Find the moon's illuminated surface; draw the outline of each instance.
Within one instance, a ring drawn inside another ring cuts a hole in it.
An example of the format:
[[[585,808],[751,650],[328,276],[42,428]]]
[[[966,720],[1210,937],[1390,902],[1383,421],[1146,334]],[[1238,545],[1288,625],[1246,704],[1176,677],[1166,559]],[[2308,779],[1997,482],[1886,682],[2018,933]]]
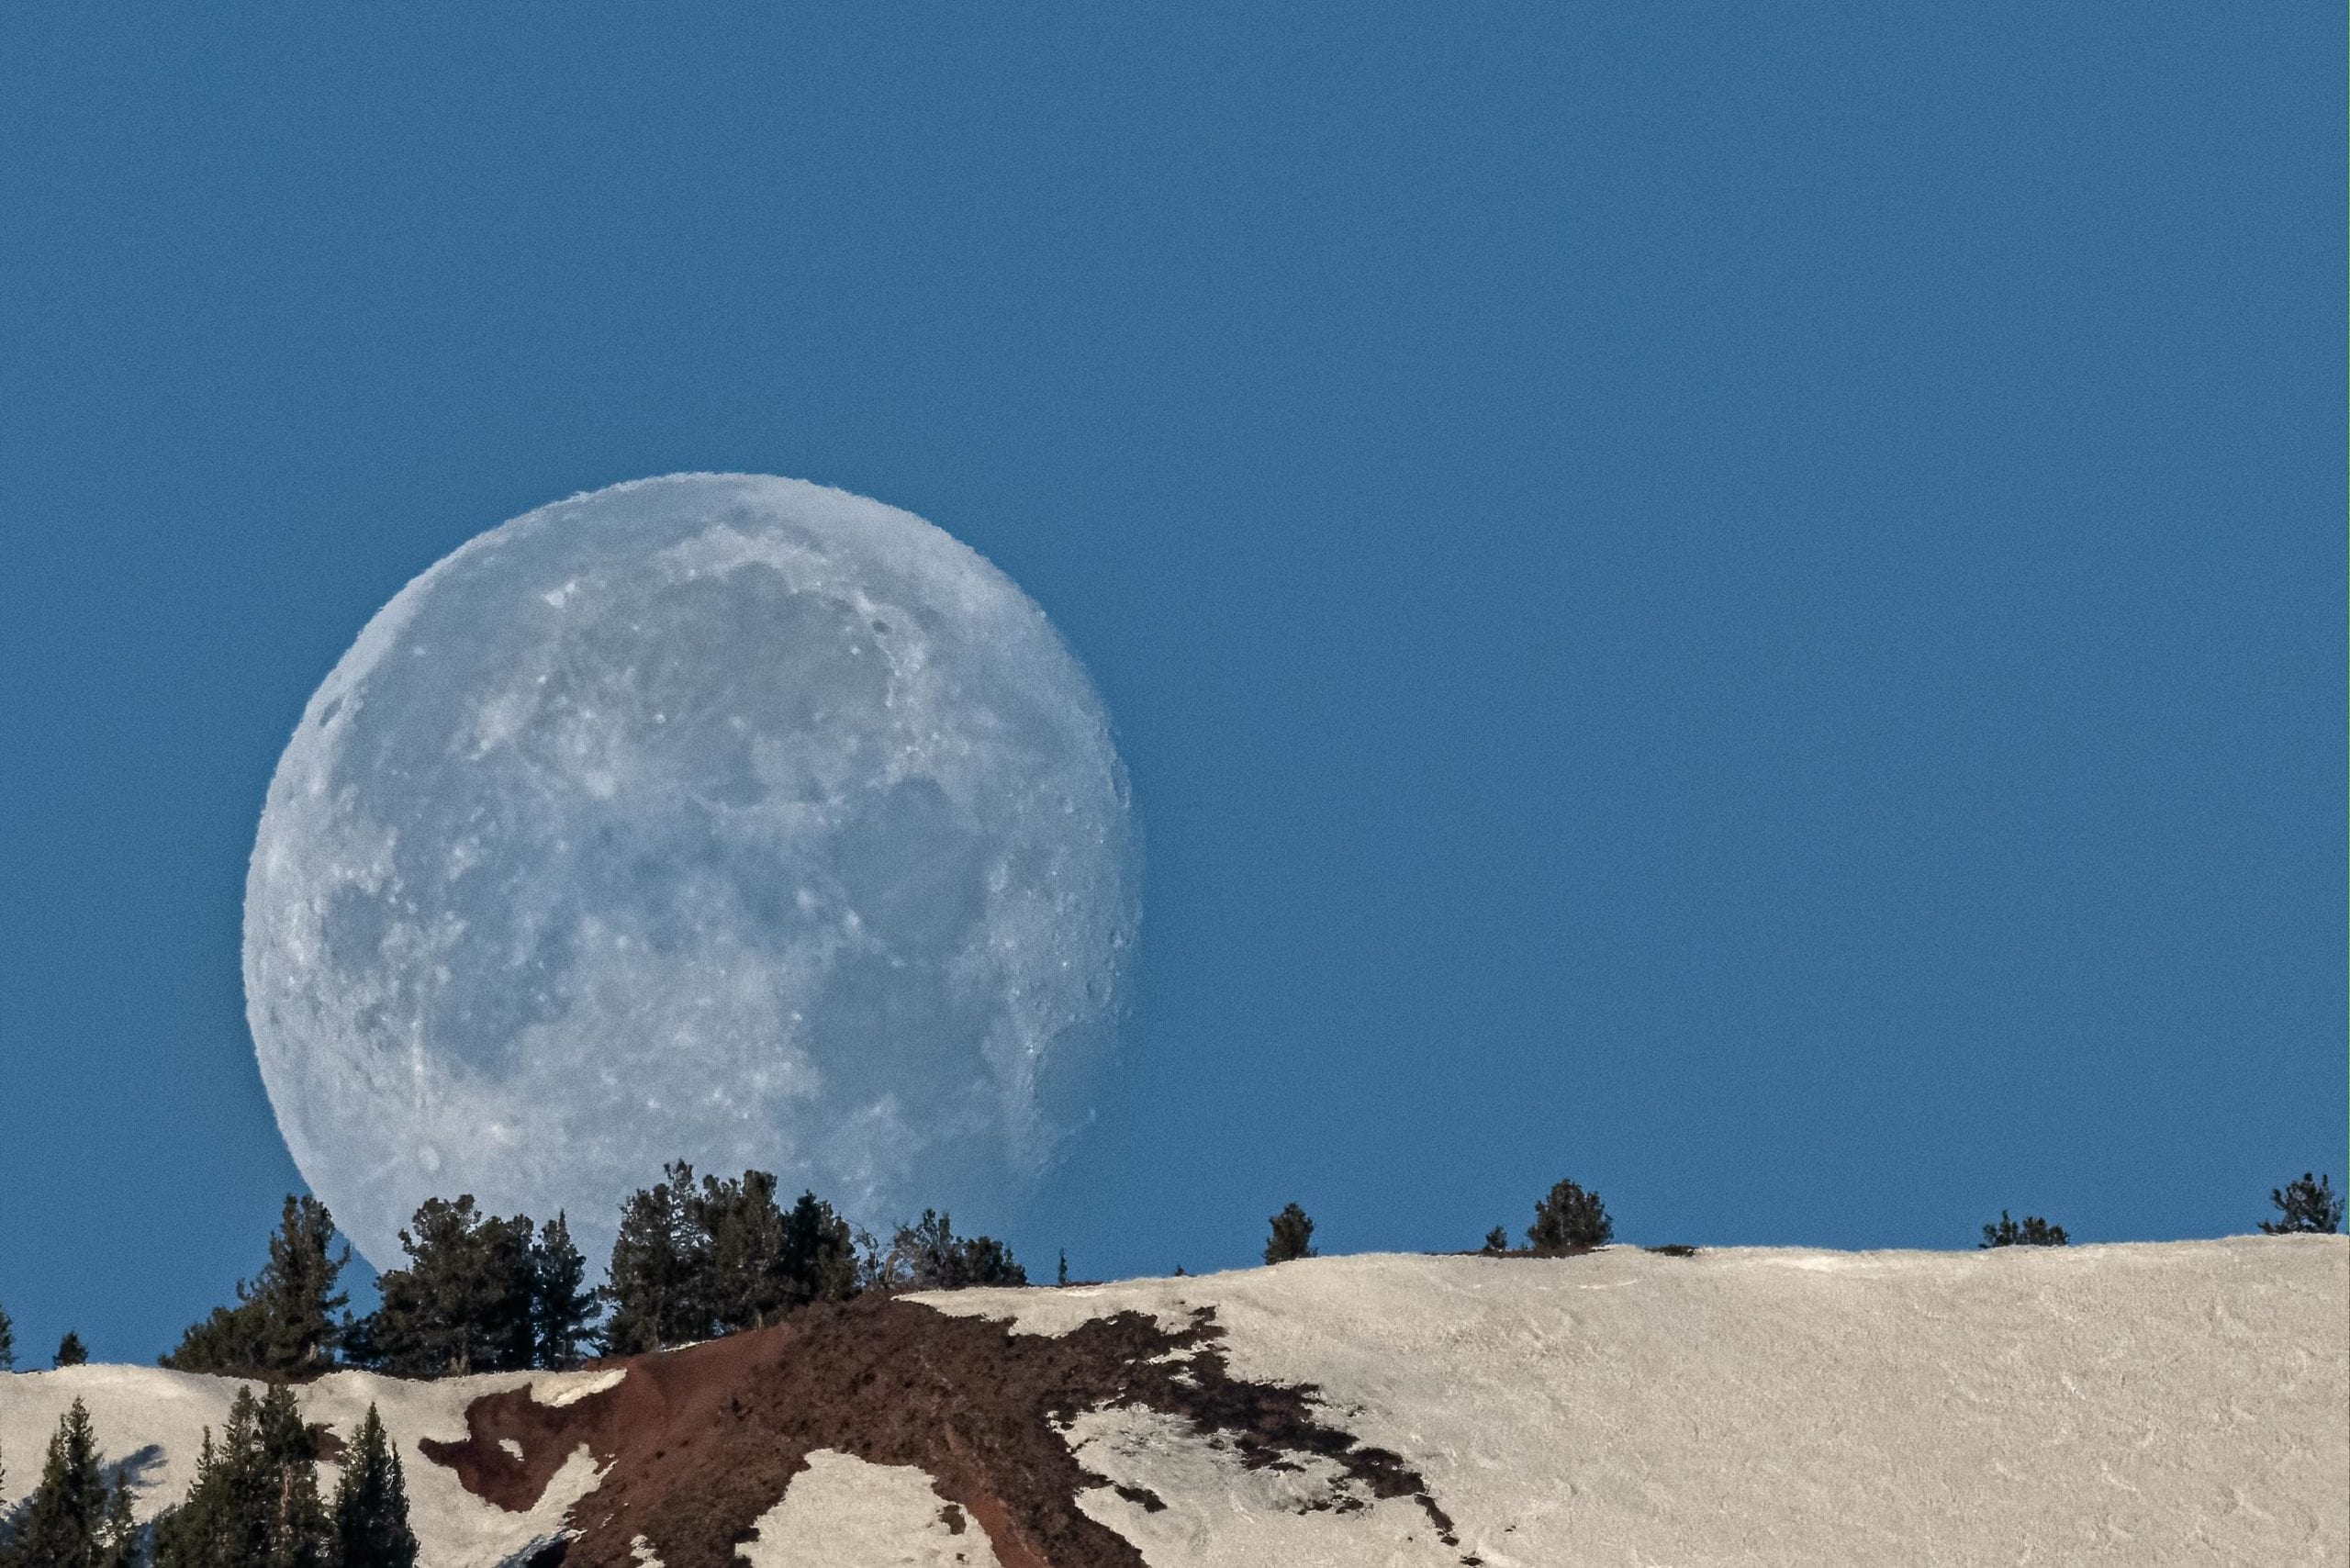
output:
[[[246,886],[244,969],[249,1018],[278,1122],[305,1179],[379,1269],[403,1262],[396,1234],[427,1195],[470,1193],[492,1213],[567,1214],[591,1265],[601,1266],[621,1198],[679,1156],[708,1170],[771,1170],[877,1226],[934,1204],[982,1226],[1035,1178],[1082,1105],[1083,1067],[1106,1041],[1137,913],[1127,790],[1098,695],[1037,607],[982,557],[912,514],[806,483],[752,476],[682,476],[621,486],[535,510],[471,541],[413,581],[373,619],[310,700],[271,782]]]

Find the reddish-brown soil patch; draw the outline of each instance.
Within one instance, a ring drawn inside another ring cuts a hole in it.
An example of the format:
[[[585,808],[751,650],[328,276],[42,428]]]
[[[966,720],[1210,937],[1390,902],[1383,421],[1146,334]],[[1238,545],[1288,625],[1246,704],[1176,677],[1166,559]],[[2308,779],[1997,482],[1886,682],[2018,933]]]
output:
[[[453,1470],[468,1491],[510,1511],[533,1506],[560,1464],[584,1442],[607,1472],[569,1513],[575,1538],[539,1561],[572,1568],[632,1568],[632,1542],[641,1535],[667,1568],[735,1568],[735,1551],[818,1449],[836,1450],[878,1464],[915,1466],[932,1476],[950,1528],[967,1517],[984,1532],[1005,1568],[1143,1568],[1137,1550],[1078,1509],[1079,1494],[1108,1484],[1072,1456],[1060,1428],[1083,1411],[1137,1404],[1181,1418],[1250,1468],[1296,1468],[1299,1458],[1322,1456],[1342,1472],[1331,1493],[1308,1506],[1354,1512],[1373,1498],[1414,1498],[1439,1540],[1455,1545],[1451,1523],[1405,1462],[1324,1421],[1315,1385],[1246,1383],[1230,1376],[1209,1308],[1171,1332],[1143,1314],[1125,1312],[1056,1336],[1013,1334],[1005,1323],[943,1314],[910,1301],[873,1299],[809,1309],[778,1327],[620,1362],[629,1373],[618,1385],[560,1407],[536,1404],[524,1388],[476,1400],[466,1410],[467,1439],[420,1444],[427,1457]],[[1138,1487],[1118,1491],[1147,1510],[1165,1504]]]

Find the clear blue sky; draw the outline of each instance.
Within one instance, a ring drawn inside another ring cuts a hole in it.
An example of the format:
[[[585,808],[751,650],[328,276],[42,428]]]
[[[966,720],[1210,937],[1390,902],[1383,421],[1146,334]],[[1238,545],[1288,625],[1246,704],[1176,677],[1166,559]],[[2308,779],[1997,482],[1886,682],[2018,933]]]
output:
[[[844,487],[924,514],[993,558],[1045,607],[1098,679],[1118,724],[1147,842],[1143,946],[1125,1061],[1090,1145],[1012,1238],[1030,1263],[1111,1274],[1250,1261],[1274,1207],[1302,1201],[1331,1249],[1468,1248],[1563,1174],[1599,1189],[1628,1241],[1964,1248],[2004,1204],[2096,1240],[2242,1233],[2305,1167],[2344,1177],[2344,16],[2328,6],[1375,6],[17,7],[0,28],[0,635],[7,763],[0,770],[0,1295],[34,1360],[72,1323],[102,1358],[149,1358],[248,1271],[295,1170],[275,1133],[241,1017],[239,899],[265,781],[305,699],[370,614],[415,573],[482,528],[577,489],[684,468],[772,471]]]

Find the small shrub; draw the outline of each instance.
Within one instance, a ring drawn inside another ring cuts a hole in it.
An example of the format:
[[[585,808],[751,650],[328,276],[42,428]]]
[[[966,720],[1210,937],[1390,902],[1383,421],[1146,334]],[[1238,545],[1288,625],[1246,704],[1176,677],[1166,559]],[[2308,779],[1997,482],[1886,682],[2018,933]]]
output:
[[[2279,1220],[2260,1222],[2259,1229],[2266,1234],[2333,1234],[2342,1227],[2344,1215],[2344,1203],[2332,1193],[2329,1176],[2314,1179],[2307,1172],[2284,1190],[2272,1190],[2271,1203],[2282,1212]]]
[[[1315,1224],[1298,1204],[1291,1203],[1270,1219],[1270,1234],[1263,1253],[1264,1262],[1269,1265],[1316,1256],[1318,1251],[1310,1244]]]
[[[2041,1216],[2027,1215],[2020,1226],[2004,1208],[1998,1225],[1986,1224],[1983,1227],[1983,1239],[1978,1245],[1978,1249],[2016,1245],[2061,1247],[2068,1245],[2068,1237],[2062,1226],[2052,1225]]]
[[[1612,1224],[1596,1192],[1587,1192],[1571,1180],[1561,1180],[1537,1204],[1535,1220],[1527,1232],[1528,1241],[1537,1252],[1550,1253],[1595,1248],[1612,1241]]]

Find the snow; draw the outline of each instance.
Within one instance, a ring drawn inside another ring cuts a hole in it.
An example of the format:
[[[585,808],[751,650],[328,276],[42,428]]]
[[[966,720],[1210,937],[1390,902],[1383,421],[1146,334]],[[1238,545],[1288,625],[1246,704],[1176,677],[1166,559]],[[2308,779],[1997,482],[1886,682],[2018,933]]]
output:
[[[1002,1568],[985,1535],[976,1523],[963,1518],[959,1533],[948,1521],[930,1476],[915,1467],[878,1465],[829,1449],[810,1452],[807,1469],[793,1479],[781,1500],[758,1519],[756,1538],[736,1549],[752,1568],[844,1568],[865,1564],[909,1565],[912,1568]]]
[[[1339,1425],[1419,1469],[1468,1551],[1496,1568],[1582,1564],[1884,1563],[2345,1564],[2350,1545],[2350,1238],[2331,1236],[1938,1253],[1725,1249],[1680,1259],[1621,1248],[1560,1260],[1362,1255],[1214,1275],[1060,1290],[967,1292],[920,1298],[943,1311],[1010,1318],[1021,1332],[1059,1333],[1085,1318],[1132,1308],[1174,1323],[1212,1304],[1236,1377],[1320,1384]],[[1163,1498],[1155,1515],[1103,1488],[1084,1499],[1088,1513],[1136,1541],[1154,1568],[1458,1562],[1432,1548],[1427,1517],[1406,1500],[1300,1518],[1283,1477],[1248,1473],[1164,1418],[1136,1412],[1082,1417],[1070,1431],[1091,1469]]]
[[[943,1312],[1009,1319],[1020,1333],[1060,1333],[1091,1317],[1137,1309],[1176,1327],[1212,1305],[1234,1376],[1320,1386],[1326,1419],[1416,1468],[1459,1536],[1449,1550],[1413,1498],[1373,1499],[1324,1461],[1252,1472],[1175,1417],[1134,1407],[1080,1414],[1066,1437],[1104,1484],[1080,1496],[1081,1508],[1136,1544],[1150,1568],[1400,1568],[1479,1557],[1492,1568],[1951,1564],[2350,1565],[2350,1239],[2336,1235],[1943,1253],[1724,1249],[1684,1260],[1620,1248],[1563,1260],[1371,1256],[1323,1259],[1222,1274],[1076,1288],[967,1292],[915,1298]],[[529,1514],[509,1514],[475,1498],[415,1448],[420,1438],[460,1439],[472,1399],[526,1384],[542,1404],[576,1400],[625,1374],[615,1370],[417,1383],[342,1372],[300,1391],[306,1416],[349,1437],[372,1400],[401,1448],[425,1568],[493,1568],[554,1535],[598,1474],[583,1446]],[[0,1377],[1,1497],[23,1496],[61,1413],[80,1395],[110,1457],[131,1458],[141,1518],[185,1494],[203,1428],[223,1426],[236,1382],[146,1368],[94,1365]],[[954,1533],[926,1474],[820,1450],[742,1550],[751,1566],[994,1563],[976,1519]]]
[[[416,1532],[427,1568],[493,1568],[560,1531],[568,1507],[595,1485],[599,1472],[584,1446],[560,1467],[537,1506],[527,1513],[507,1513],[465,1492],[452,1471],[427,1459],[416,1446],[420,1439],[461,1439],[467,1436],[464,1412],[474,1398],[525,1385],[540,1403],[565,1403],[616,1381],[622,1372],[562,1373],[508,1373],[438,1382],[414,1382],[360,1372],[335,1373],[297,1390],[305,1420],[328,1426],[345,1439],[354,1436],[369,1404],[375,1404],[400,1454]],[[7,1468],[0,1497],[12,1504],[35,1486],[49,1438],[74,1397],[83,1398],[107,1463],[129,1460],[136,1517],[144,1522],[182,1499],[192,1482],[204,1428],[220,1433],[241,1381],[143,1367],[94,1364],[57,1371],[0,1376],[0,1460]],[[320,1463],[321,1488],[330,1495],[340,1466]]]

